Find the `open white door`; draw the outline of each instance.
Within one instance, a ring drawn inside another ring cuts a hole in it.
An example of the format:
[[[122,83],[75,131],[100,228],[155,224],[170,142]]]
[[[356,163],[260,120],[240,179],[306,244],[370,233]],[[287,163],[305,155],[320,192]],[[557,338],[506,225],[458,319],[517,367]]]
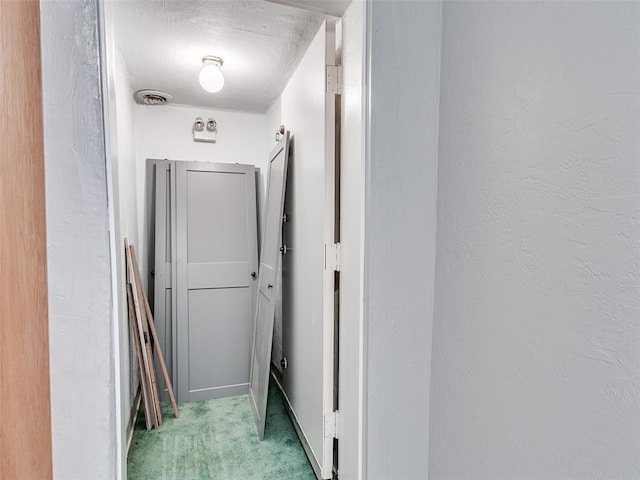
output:
[[[256,317],[251,358],[251,366],[249,396],[260,440],[264,439],[264,434],[268,391],[276,297],[276,282],[280,265],[280,255],[281,233],[289,151],[289,131],[284,136],[272,151],[269,158],[268,182],[266,199],[265,218],[259,273]]]
[[[283,228],[284,249],[282,272],[283,307],[282,330],[283,339],[282,384],[289,411],[317,477],[329,480],[333,475],[337,411],[337,394],[335,368],[335,333],[336,271],[339,267],[336,222],[336,137],[335,130],[339,69],[335,64],[335,23],[327,21],[317,34],[282,95],[282,121],[295,132],[292,137],[292,153],[287,187],[285,212],[287,220]]]

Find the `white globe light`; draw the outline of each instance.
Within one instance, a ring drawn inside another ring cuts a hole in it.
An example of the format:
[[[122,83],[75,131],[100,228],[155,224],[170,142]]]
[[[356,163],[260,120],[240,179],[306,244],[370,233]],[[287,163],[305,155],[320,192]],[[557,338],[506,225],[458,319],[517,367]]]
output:
[[[217,93],[224,87],[224,77],[218,64],[206,62],[201,70],[199,74],[199,82],[204,90],[210,93]]]

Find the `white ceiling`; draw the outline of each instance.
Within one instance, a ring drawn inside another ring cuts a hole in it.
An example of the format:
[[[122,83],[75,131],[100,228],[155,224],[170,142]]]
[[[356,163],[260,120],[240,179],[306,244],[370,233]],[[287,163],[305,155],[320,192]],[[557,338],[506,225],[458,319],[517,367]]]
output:
[[[173,103],[250,112],[264,112],[282,91],[321,24],[326,17],[322,14],[261,0],[135,0],[110,2],[111,25],[126,65],[133,90],[150,89],[165,91],[173,96]],[[222,69],[225,79],[225,85],[222,91],[216,94],[207,93],[199,86],[198,77],[204,55],[215,55],[225,60]]]

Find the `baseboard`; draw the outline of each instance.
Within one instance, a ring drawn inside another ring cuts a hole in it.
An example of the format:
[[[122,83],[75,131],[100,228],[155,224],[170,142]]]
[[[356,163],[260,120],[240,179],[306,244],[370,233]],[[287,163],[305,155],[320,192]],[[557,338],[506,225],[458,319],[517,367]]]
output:
[[[142,397],[141,387],[138,383],[138,388],[136,394],[134,398],[132,409],[131,409],[126,431],[127,443],[127,455],[131,445],[133,434]]]
[[[275,378],[279,385],[280,384],[282,383],[282,372],[275,362],[271,361],[271,375]]]
[[[320,465],[311,448],[308,440],[298,421],[297,417],[285,392],[281,382],[277,377],[277,376],[272,370],[271,375],[275,382],[283,397],[285,407],[305,452],[315,474],[318,480],[322,480],[322,475]]]
[[[248,393],[249,387],[249,383],[242,383],[244,384],[230,385],[199,390],[193,390],[188,393],[188,402],[207,400],[226,397],[244,395]]]

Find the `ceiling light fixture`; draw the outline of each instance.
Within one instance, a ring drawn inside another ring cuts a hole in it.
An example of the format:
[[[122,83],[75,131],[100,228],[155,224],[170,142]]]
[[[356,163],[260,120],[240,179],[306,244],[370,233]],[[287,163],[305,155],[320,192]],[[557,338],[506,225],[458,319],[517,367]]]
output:
[[[203,66],[199,74],[199,82],[204,90],[210,93],[217,93],[224,87],[224,77],[220,68],[223,64],[223,60],[221,58],[213,56],[205,56],[202,60]]]

